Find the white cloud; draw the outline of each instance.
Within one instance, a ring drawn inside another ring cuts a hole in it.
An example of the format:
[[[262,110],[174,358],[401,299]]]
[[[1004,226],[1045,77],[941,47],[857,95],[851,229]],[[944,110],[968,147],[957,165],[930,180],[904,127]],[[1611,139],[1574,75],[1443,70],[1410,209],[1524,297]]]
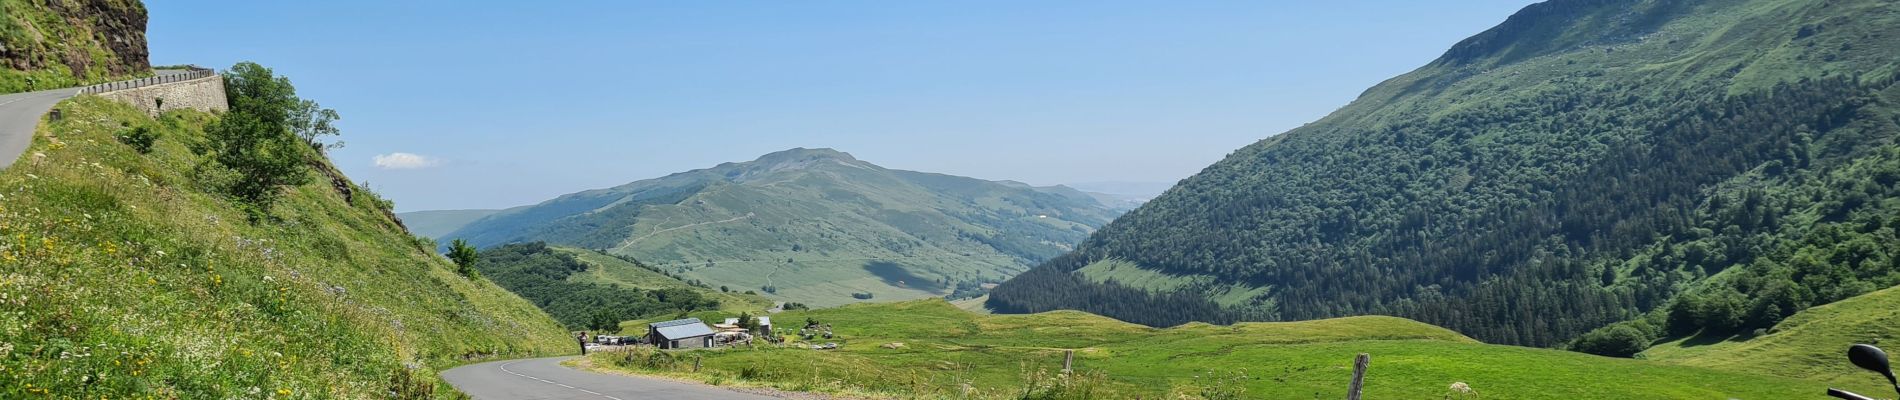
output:
[[[435,158],[417,154],[400,152],[385,154],[373,156],[373,164],[377,167],[383,169],[416,169],[432,167],[440,164],[440,160]]]

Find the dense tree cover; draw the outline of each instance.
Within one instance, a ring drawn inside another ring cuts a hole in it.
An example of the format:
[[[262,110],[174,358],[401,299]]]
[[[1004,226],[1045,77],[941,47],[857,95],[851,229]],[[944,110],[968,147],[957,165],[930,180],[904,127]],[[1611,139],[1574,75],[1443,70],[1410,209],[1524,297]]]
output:
[[[1382,196],[1395,199],[1391,208],[1314,207],[1267,195],[1268,208],[1210,210],[1234,215],[1219,222],[1254,228],[1216,230],[1219,234],[1113,236],[1122,229],[1182,230],[1176,223],[1140,228],[1110,224],[1105,245],[1139,250],[1109,253],[1092,246],[1044,265],[1069,272],[1110,253],[1173,273],[1204,274],[1275,286],[1271,318],[1304,319],[1357,314],[1396,314],[1450,327],[1492,342],[1547,345],[1666,304],[1680,285],[1756,259],[1768,250],[1802,239],[1810,260],[1827,260],[1837,245],[1858,243],[1856,256],[1797,265],[1840,270],[1824,279],[1762,265],[1760,276],[1787,277],[1770,283],[1756,278],[1734,280],[1739,290],[1774,292],[1775,296],[1717,296],[1710,306],[1762,311],[1747,324],[1714,317],[1696,320],[1722,330],[1764,326],[1814,302],[1805,290],[1829,290],[1824,302],[1888,285],[1894,241],[1884,219],[1894,214],[1893,200],[1893,187],[1876,178],[1838,177],[1819,181],[1832,169],[1817,165],[1855,158],[1870,177],[1894,149],[1868,147],[1900,135],[1891,119],[1854,117],[1876,112],[1874,93],[1888,84],[1863,85],[1843,78],[1784,85],[1769,93],[1741,96],[1676,94],[1629,102],[1614,93],[1639,88],[1636,84],[1600,92],[1564,91],[1564,98],[1541,98],[1523,103],[1517,112],[1477,108],[1475,116],[1453,115],[1423,127],[1397,126],[1398,131],[1437,130],[1452,139],[1504,125],[1541,124],[1649,133],[1600,150],[1609,156],[1569,178],[1523,182],[1524,187],[1466,190],[1521,191],[1538,195],[1468,210],[1448,203],[1398,202],[1408,194],[1362,195],[1348,202],[1377,202]],[[1040,311],[1056,304],[1128,318],[1112,309],[1204,309],[1212,304],[1151,304],[1158,296],[1071,296],[1116,289],[1056,273],[1020,275],[991,294],[999,310]],[[1770,236],[1765,231],[1803,227],[1775,221],[1818,206],[1842,217],[1863,216],[1823,235]],[[1776,188],[1786,196],[1769,196],[1765,185],[1730,184],[1735,188],[1703,194],[1711,185],[1751,177],[1789,183],[1833,182],[1853,188]],[[1411,162],[1486,165],[1524,162],[1518,154],[1465,162],[1466,152],[1450,151]],[[1496,185],[1524,178],[1523,174],[1459,168],[1487,179],[1456,179],[1466,185]],[[1694,240],[1653,250],[1666,253],[1619,262],[1618,253],[1640,253],[1663,238]],[[1591,125],[1588,115],[1625,115],[1617,125]],[[1377,179],[1340,193],[1389,191]],[[1163,325],[1201,319],[1166,312],[1158,317]],[[1242,245],[1273,242],[1274,232],[1296,239],[1282,247]],[[1267,222],[1274,219],[1322,221],[1317,225],[1299,226]],[[1738,300],[1779,301],[1772,306],[1734,305]],[[1346,159],[1353,157],[1316,151],[1307,156]],[[1550,148],[1542,153],[1557,156],[1571,152]],[[1376,141],[1347,148],[1380,148]],[[1204,320],[1234,319],[1231,312]],[[1807,278],[1813,285],[1785,284]],[[1354,237],[1343,243],[1319,239]],[[1409,140],[1404,133],[1387,139]]]
[[[1611,327],[1575,344],[1618,354],[1666,334],[1735,333],[1765,327],[1802,308],[1900,283],[1893,215],[1900,215],[1900,194],[1895,188],[1896,93],[1891,53],[1834,52],[1851,46],[1812,46],[1817,39],[1751,26],[1727,36],[1760,41],[1749,46],[1817,49],[1850,73],[1794,78],[1748,90],[1736,87],[1743,66],[1684,70],[1683,74],[1711,74],[1708,80],[1634,73],[1606,74],[1604,66],[1570,67],[1578,59],[1604,63],[1617,48],[1578,51],[1559,35],[1519,34],[1520,43],[1478,43],[1512,36],[1480,35],[1426,69],[1382,86],[1337,115],[1241,150],[1099,231],[1074,251],[993,290],[991,307],[1020,313],[1071,307],[1153,325],[1255,318],[1293,320],[1364,314],[1393,314],[1445,326],[1495,344],[1555,345],[1614,322],[1667,311],[1667,330]],[[1271,293],[1239,307],[1223,310],[1202,297],[1151,294],[1082,278],[1069,272],[1111,257],[1165,274],[1212,276],[1225,283],[1272,287]],[[1460,67],[1525,59],[1518,53],[1561,54],[1572,59],[1539,59],[1538,67],[1473,79]],[[1886,24],[1830,25],[1837,37],[1864,40]],[[1594,19],[1565,15],[1567,8],[1534,8],[1529,18]],[[1683,10],[1619,8],[1666,19]],[[1423,86],[1412,82],[1465,85],[1466,95],[1440,95],[1450,86]],[[1748,46],[1721,48],[1742,57],[1760,57]],[[1685,56],[1659,41],[1657,58]],[[1498,28],[1527,29],[1524,22]]]
[[[527,299],[570,328],[593,329],[611,329],[621,321],[660,315],[719,308],[718,302],[687,288],[644,290],[613,285],[604,285],[569,281],[567,276],[584,271],[589,267],[572,256],[555,251],[541,242],[502,245],[483,250],[476,265],[481,274],[501,286]]]

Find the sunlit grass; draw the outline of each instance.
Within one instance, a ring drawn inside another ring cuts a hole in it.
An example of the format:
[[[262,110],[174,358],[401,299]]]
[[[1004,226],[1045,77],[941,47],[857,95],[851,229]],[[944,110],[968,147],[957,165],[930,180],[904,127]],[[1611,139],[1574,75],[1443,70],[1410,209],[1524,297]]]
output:
[[[200,171],[210,167],[191,148],[203,141],[202,127],[216,116],[190,111],[169,112],[158,121],[122,104],[86,95],[60,104],[66,118],[45,124],[22,160],[0,174],[0,383],[0,399],[43,394],[58,398],[119,398],[135,395],[163,398],[380,398],[393,391],[408,395],[452,396],[432,371],[476,359],[562,353],[572,347],[561,328],[531,305],[485,281],[468,281],[385,216],[373,194],[353,184],[354,199],[347,202],[326,179],[292,190],[269,221],[255,223],[207,184]],[[114,132],[143,124],[163,133],[150,155],[142,155],[114,139]]]
[[[811,341],[843,343],[842,349],[818,351],[795,346],[684,352],[656,356],[651,352],[595,354],[587,363],[598,368],[633,373],[666,375],[725,385],[758,386],[898,398],[1073,398],[1076,390],[1091,390],[1089,398],[1220,398],[1241,392],[1240,398],[1342,398],[1349,380],[1352,358],[1360,352],[1372,355],[1366,398],[1420,399],[1463,398],[1662,399],[1703,398],[1774,399],[1810,397],[1827,386],[1822,383],[1553,350],[1482,344],[1446,329],[1399,318],[1371,316],[1284,323],[1247,323],[1224,327],[1198,323],[1169,328],[1150,328],[1074,311],[1021,315],[979,315],[960,310],[940,299],[779,313],[772,316],[780,331],[796,331],[808,317],[833,326],[838,337]],[[1038,376],[1057,376],[1065,351],[1074,350],[1076,370],[1101,380],[1082,387],[1040,390]],[[1450,388],[1459,381],[1477,392],[1473,397]],[[691,373],[692,357],[700,357],[702,372]],[[672,357],[674,362],[648,362],[652,357]],[[703,313],[701,319],[721,317],[716,313]]]

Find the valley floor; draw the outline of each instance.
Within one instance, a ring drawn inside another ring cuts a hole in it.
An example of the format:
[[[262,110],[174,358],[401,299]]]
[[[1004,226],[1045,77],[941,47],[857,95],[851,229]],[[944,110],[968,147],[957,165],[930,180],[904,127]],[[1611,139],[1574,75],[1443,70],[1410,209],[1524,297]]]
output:
[[[1070,311],[1025,315],[979,315],[937,299],[778,313],[773,316],[781,336],[793,337],[807,319],[834,327],[837,337],[747,348],[668,352],[640,348],[593,354],[589,359],[601,369],[744,387],[764,387],[868,397],[911,398],[1267,398],[1343,398],[1355,354],[1371,354],[1366,398],[1453,398],[1670,399],[1705,398],[1762,399],[1814,398],[1828,387],[1827,383],[1652,361],[1600,357],[1567,351],[1483,344],[1443,328],[1393,317],[1359,317],[1283,323],[1247,323],[1223,326],[1194,323],[1160,330]],[[1066,377],[1059,372],[1065,351],[1074,351],[1075,375]],[[840,343],[837,350],[810,350],[810,343]],[[721,317],[707,312],[701,319]],[[702,369],[693,373],[696,358]]]

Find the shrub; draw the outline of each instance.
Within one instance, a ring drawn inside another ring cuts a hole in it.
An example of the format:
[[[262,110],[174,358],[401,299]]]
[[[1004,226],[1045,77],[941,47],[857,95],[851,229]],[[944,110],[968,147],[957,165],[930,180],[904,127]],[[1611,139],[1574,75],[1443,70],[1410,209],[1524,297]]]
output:
[[[456,239],[451,242],[449,253],[446,255],[456,264],[458,273],[466,277],[473,278],[477,277],[478,273],[474,268],[475,263],[479,260],[480,256],[474,247],[470,245],[463,239]]]
[[[145,125],[139,125],[126,129],[122,130],[115,135],[120,142],[128,145],[141,154],[149,154],[160,135],[158,131],[151,128]]]
[[[396,399],[430,399],[434,398],[435,385],[407,368],[396,368],[390,375],[388,390],[389,398]]]
[[[1574,341],[1571,346],[1571,350],[1597,355],[1628,358],[1648,348],[1656,338],[1636,324],[1644,324],[1640,320],[1633,323],[1618,323],[1591,331],[1583,335]]]

